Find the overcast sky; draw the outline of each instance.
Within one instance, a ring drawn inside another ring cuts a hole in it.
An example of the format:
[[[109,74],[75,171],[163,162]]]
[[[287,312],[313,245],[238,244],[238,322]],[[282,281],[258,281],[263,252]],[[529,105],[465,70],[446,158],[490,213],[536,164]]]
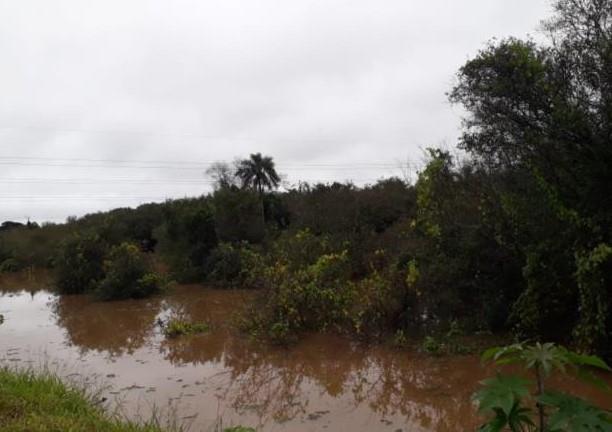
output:
[[[419,165],[424,147],[456,144],[462,110],[450,106],[445,95],[452,85],[456,70],[492,37],[532,35],[551,8],[547,0],[126,0],[0,0],[0,220],[64,220],[67,216],[172,197],[199,195],[210,188],[204,175],[207,163],[260,152],[273,156],[289,185],[300,180],[352,180],[360,184],[400,173],[399,164],[408,160]]]

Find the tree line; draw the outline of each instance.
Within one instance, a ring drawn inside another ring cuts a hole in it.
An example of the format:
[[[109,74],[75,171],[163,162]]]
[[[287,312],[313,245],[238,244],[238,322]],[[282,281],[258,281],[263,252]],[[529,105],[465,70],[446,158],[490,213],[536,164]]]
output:
[[[63,249],[72,236],[94,235],[97,243],[112,248],[126,242],[138,245],[142,251],[150,250],[170,268],[172,278],[181,281],[198,281],[218,286],[259,288],[262,294],[244,315],[240,324],[250,332],[281,341],[297,338],[303,331],[332,329],[368,338],[414,331],[442,331],[457,323],[467,332],[484,331],[511,333],[522,339],[553,340],[607,355],[611,354],[612,192],[612,0],[556,0],[552,17],[543,26],[548,42],[510,38],[492,41],[460,69],[448,99],[466,110],[463,132],[458,145],[468,155],[461,161],[441,149],[429,149],[428,162],[413,185],[392,177],[361,188],[350,183],[306,184],[278,192],[280,179],[271,157],[256,153],[233,165],[217,164],[208,172],[215,181],[215,191],[204,196],[89,215],[64,224],[41,227],[12,227],[0,232],[0,269],[7,271],[25,265],[59,267]]]

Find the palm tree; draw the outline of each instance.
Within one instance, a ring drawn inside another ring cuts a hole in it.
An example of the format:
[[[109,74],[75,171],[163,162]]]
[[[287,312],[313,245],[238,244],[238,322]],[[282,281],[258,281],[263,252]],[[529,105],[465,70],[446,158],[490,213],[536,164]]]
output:
[[[237,165],[236,175],[241,181],[243,187],[254,188],[261,196],[266,189],[270,190],[278,187],[280,183],[280,177],[275,169],[275,164],[272,157],[264,156],[260,153],[251,154],[249,159],[240,160]]]

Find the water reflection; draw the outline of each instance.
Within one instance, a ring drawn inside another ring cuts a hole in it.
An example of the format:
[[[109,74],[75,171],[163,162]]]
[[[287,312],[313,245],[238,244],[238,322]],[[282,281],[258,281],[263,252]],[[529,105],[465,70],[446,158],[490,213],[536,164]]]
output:
[[[142,301],[130,300],[111,302],[96,302],[85,296],[61,296],[53,303],[53,312],[57,321],[57,325],[65,329],[69,343],[76,346],[83,352],[90,350],[102,351],[114,356],[126,354],[133,354],[136,349],[141,348],[154,333],[155,321],[162,301],[159,297]]]
[[[50,353],[62,359],[68,359],[75,350],[79,359],[101,375],[111,377],[111,393],[120,395],[129,411],[142,399],[163,407],[169,399],[176,400],[180,416],[199,415],[194,422],[194,430],[206,430],[218,414],[223,416],[225,424],[238,423],[260,426],[264,430],[310,431],[322,429],[364,431],[444,431],[473,430],[479,422],[469,398],[480,379],[490,372],[482,369],[476,356],[433,358],[376,347],[369,347],[330,335],[312,335],[296,346],[287,349],[260,344],[234,333],[229,324],[235,311],[253,293],[237,291],[215,291],[196,286],[183,286],[168,295],[147,300],[100,303],[82,296],[57,297],[39,294],[29,299],[25,293],[0,297],[2,308],[12,309],[10,317],[22,316],[23,320],[9,319],[0,329],[0,352],[23,343],[24,334],[29,341],[45,341],[48,347],[60,347]],[[207,321],[213,329],[203,335],[165,340],[155,321],[177,310],[195,321]],[[610,396],[595,393],[574,382],[561,383],[576,390],[601,405],[610,406]]]
[[[14,273],[0,273],[0,295],[15,294],[25,291],[28,292],[31,297],[33,297],[35,293],[44,290],[50,290],[52,287],[51,279],[48,272],[43,270],[39,270],[35,271]]]

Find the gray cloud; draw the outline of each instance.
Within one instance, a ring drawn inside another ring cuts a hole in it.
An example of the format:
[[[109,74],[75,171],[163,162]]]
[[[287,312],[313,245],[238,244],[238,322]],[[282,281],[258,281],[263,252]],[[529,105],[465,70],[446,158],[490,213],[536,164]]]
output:
[[[134,0],[128,1],[24,0],[0,2],[0,219],[63,220],[66,216],[122,205],[135,205],[150,199],[198,194],[207,189],[201,166],[174,164],[175,169],[155,168],[156,164],[88,163],[57,159],[94,159],[208,162],[260,151],[274,156],[290,181],[307,179],[371,181],[383,175],[398,174],[394,161],[421,158],[421,148],[445,142],[452,146],[458,134],[460,110],[449,105],[444,94],[451,87],[455,71],[490,38],[533,33],[550,8],[547,0],[434,0],[427,2],[408,0],[262,0],[258,1]],[[47,160],[10,159],[6,157],[41,157]],[[90,179],[89,184],[63,181],[72,179]],[[380,161],[385,166],[355,165]],[[19,180],[52,179],[44,183]],[[334,167],[311,166],[325,163]]]

